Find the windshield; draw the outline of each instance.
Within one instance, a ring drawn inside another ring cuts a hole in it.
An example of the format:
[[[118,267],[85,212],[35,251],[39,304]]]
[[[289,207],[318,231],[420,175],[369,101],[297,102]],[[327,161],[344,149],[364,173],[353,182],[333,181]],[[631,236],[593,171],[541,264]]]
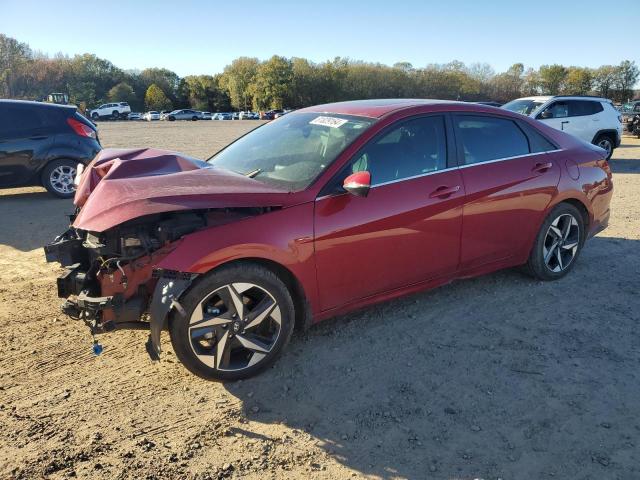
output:
[[[333,162],[342,151],[376,121],[370,118],[335,114],[309,113],[302,112],[289,114],[256,129],[219,152],[207,161],[214,166],[230,170],[291,191],[301,190],[310,185],[317,176]]]
[[[520,113],[525,115],[529,115],[545,102],[538,100],[531,100],[517,99],[519,100],[514,100],[502,106],[502,108],[509,110],[513,112]]]

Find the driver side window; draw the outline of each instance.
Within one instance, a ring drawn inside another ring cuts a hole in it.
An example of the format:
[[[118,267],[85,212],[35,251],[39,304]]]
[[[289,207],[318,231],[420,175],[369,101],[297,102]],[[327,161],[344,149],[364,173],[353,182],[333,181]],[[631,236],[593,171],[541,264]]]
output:
[[[543,114],[542,118],[564,118],[569,116],[568,102],[555,102],[547,107],[544,113],[550,116],[544,115]]]
[[[358,153],[347,174],[366,170],[370,172],[372,186],[422,175],[446,168],[446,137],[444,120],[443,116],[429,116],[406,121],[369,143]]]

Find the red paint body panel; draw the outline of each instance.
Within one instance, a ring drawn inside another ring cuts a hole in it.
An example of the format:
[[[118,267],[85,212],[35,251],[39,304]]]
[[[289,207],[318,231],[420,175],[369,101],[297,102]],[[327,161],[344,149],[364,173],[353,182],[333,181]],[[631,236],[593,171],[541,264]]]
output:
[[[256,258],[277,263],[290,271],[302,286],[316,321],[360,307],[422,289],[524,263],[542,221],[553,206],[565,199],[580,202],[588,212],[590,236],[606,226],[612,192],[611,174],[602,151],[532,119],[500,109],[467,103],[412,100],[376,100],[321,105],[301,111],[352,114],[379,119],[349,147],[305,191],[286,193],[248,178],[203,167],[198,161],[170,153],[146,150],[104,151],[91,165],[91,173],[84,175],[75,201],[83,207],[74,225],[82,229],[100,231],[140,215],[177,210],[242,206],[277,206],[281,208],[266,213],[191,233],[171,246],[176,248],[156,263],[155,267],[204,274],[230,261]],[[357,151],[383,129],[400,119],[432,112],[467,112],[492,114],[529,123],[558,145],[559,151],[458,168],[450,165],[448,169],[408,180],[372,187],[366,198],[345,194],[317,198],[321,190]],[[430,196],[439,187],[462,187],[444,199]],[[544,172],[534,172],[536,163],[551,163]]]
[[[461,260],[460,268],[470,268],[514,256],[522,251],[537,232],[538,225],[542,220],[547,207],[557,192],[557,186],[560,176],[560,167],[555,163],[550,161],[546,153],[492,163],[480,163],[461,169],[466,192],[464,205]],[[551,162],[551,168],[543,172],[534,171],[536,164]]]
[[[333,308],[364,297],[423,281],[456,270],[458,265],[464,188],[446,198],[431,198],[430,194],[441,186],[462,186],[460,173],[457,169],[410,180],[373,187],[366,198],[346,194],[320,199],[316,204],[316,254],[320,292],[320,303],[323,310]]]
[[[156,265],[160,268],[203,274],[229,261],[249,258],[272,261],[285,267],[295,276],[303,287],[312,308],[317,309],[316,270],[313,243],[313,201],[303,204],[244,219],[236,222],[202,230],[189,235],[179,242],[174,250]]]

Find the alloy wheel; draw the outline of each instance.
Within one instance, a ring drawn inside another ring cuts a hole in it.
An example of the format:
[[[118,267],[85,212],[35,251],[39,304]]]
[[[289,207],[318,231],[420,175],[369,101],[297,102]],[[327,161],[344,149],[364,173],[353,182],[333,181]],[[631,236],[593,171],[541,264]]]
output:
[[[579,223],[573,215],[566,213],[557,217],[551,224],[546,234],[543,246],[543,256],[544,262],[548,269],[555,273],[561,272],[567,268],[574,259],[578,251],[580,239],[580,230]]]
[[[74,179],[76,174],[76,168],[66,165],[60,165],[51,171],[49,182],[52,188],[57,192],[61,194],[69,194],[75,191]]]
[[[607,153],[607,157],[611,154],[612,150],[612,143],[610,139],[605,137],[598,142],[599,147],[604,149]]]
[[[250,283],[232,283],[219,288],[207,295],[195,308],[190,318],[188,331],[191,348],[198,359],[208,367],[222,371],[239,371],[254,366],[266,358],[274,347],[281,333],[281,313],[279,305],[271,294],[260,286]]]

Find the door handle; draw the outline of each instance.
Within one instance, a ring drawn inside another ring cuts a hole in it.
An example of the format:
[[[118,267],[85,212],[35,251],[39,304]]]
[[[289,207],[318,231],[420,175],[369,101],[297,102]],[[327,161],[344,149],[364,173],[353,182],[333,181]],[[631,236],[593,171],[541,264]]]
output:
[[[550,162],[546,162],[548,163],[536,163],[534,167],[532,168],[532,172],[543,173],[549,170],[554,165]]]
[[[459,185],[454,187],[442,186],[438,187],[437,189],[430,193],[429,198],[444,198],[449,196],[461,190]]]

